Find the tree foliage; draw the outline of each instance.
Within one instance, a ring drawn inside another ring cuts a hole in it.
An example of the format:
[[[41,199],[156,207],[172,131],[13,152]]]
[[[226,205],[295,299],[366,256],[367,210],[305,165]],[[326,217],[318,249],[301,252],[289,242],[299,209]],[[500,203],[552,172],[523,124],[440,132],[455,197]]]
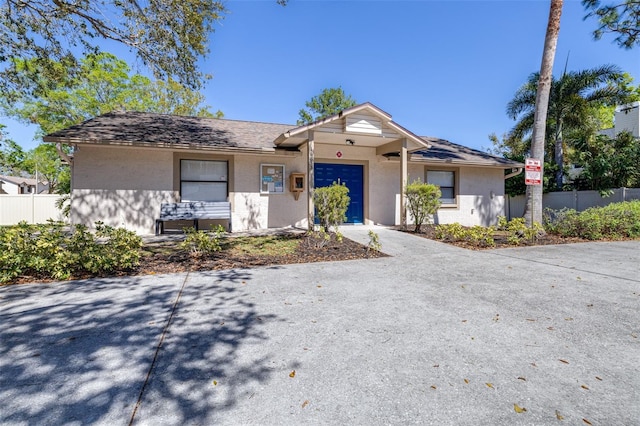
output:
[[[225,10],[222,0],[149,0],[145,2],[109,0],[83,1],[70,1],[48,0],[36,1],[4,0],[0,5],[0,61],[3,67],[0,73],[0,93],[5,95],[41,89],[41,82],[38,76],[26,81],[17,69],[17,60],[35,61],[44,76],[56,75],[56,64],[62,63],[69,74],[74,74],[81,64],[76,55],[79,50],[86,54],[99,52],[101,43],[105,40],[111,40],[127,47],[161,79],[172,78],[189,88],[199,88],[207,76],[198,71],[197,62],[208,54],[208,37],[214,30],[214,24],[221,19]]]
[[[329,232],[331,227],[336,228],[346,220],[346,214],[350,201],[348,194],[349,190],[344,184],[338,184],[334,182],[331,186],[325,187],[319,187],[314,190],[313,199],[316,214],[319,220],[321,226],[325,232]]]
[[[593,33],[594,38],[598,40],[606,33],[611,33],[615,35],[615,42],[621,47],[629,49],[640,43],[640,0],[627,0],[604,4],[599,0],[581,0],[587,14],[584,19],[595,18],[598,20],[598,26]]]
[[[640,143],[629,132],[621,132],[614,139],[603,135],[585,139],[580,141],[578,147],[579,153],[576,160],[584,169],[575,182],[577,188],[604,191],[614,188],[625,187],[640,187]]]
[[[306,108],[300,109],[299,114],[298,125],[308,124],[329,116],[336,114],[343,110],[356,105],[357,103],[350,95],[346,95],[341,87],[336,88],[329,88],[325,89],[318,95],[313,97],[305,103]]]
[[[23,148],[12,140],[4,140],[4,146],[0,151],[0,173],[13,176],[27,176],[34,178],[37,176],[39,182],[46,182],[49,186],[48,193],[57,193],[62,194],[70,192],[70,174],[69,165],[65,163],[60,159],[55,146],[48,144],[41,144],[32,150],[24,151]],[[70,151],[69,147],[65,147],[64,150]]]
[[[405,192],[407,207],[413,218],[415,228],[414,232],[419,232],[422,224],[428,224],[430,219],[437,211],[441,204],[440,198],[441,192],[438,186],[432,184],[424,183],[418,180],[411,183],[406,186]]]
[[[546,123],[546,136],[545,149],[549,156],[546,160],[554,165],[555,173],[555,187],[562,190],[565,161],[565,153],[572,140],[586,133],[593,135],[603,126],[597,120],[600,107],[613,107],[617,104],[630,101],[633,89],[627,84],[623,74],[618,67],[611,65],[604,65],[596,68],[579,71],[565,71],[559,79],[551,78],[549,102]],[[518,91],[507,106],[507,114],[512,118],[518,120],[509,137],[524,139],[533,131],[535,108],[535,102],[540,76],[535,72]]]
[[[219,110],[215,115],[209,111],[209,107],[202,106],[204,99],[203,95],[179,84],[175,80],[155,81],[138,74],[131,75],[129,65],[109,53],[90,54],[81,60],[79,68],[73,73],[67,73],[62,62],[52,63],[51,67],[61,70],[58,74],[51,76],[46,75],[47,67],[41,67],[41,60],[15,60],[19,76],[27,80],[39,78],[42,89],[34,92],[24,92],[9,98],[1,98],[0,103],[4,114],[25,122],[34,123],[38,125],[42,134],[50,133],[70,126],[111,111],[121,109],[172,114],[205,116],[214,117],[223,115]]]

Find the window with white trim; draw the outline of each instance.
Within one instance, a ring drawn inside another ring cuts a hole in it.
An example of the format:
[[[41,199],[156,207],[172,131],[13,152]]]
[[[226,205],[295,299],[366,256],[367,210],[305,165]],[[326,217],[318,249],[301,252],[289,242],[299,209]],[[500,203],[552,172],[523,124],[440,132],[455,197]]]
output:
[[[180,187],[181,201],[227,201],[228,195],[228,161],[194,160],[181,160],[180,165]]]
[[[427,170],[425,179],[427,183],[439,186],[441,192],[441,196],[440,200],[443,205],[450,204],[456,204],[456,180],[455,171],[431,170]]]

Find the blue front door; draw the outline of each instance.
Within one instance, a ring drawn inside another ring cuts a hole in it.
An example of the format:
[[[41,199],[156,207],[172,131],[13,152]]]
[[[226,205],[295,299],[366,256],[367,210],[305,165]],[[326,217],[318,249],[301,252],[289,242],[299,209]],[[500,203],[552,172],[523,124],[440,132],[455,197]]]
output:
[[[363,180],[363,166],[359,165],[320,163],[315,163],[314,170],[314,184],[315,188],[329,186],[334,182],[345,185],[349,190],[350,203],[346,214],[347,218],[346,223],[362,224],[364,219]]]

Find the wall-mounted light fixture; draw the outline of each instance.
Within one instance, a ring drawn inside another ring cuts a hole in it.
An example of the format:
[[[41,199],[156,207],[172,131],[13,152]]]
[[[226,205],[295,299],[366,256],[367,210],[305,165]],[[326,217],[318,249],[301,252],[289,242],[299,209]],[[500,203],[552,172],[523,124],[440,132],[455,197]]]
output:
[[[353,139],[346,139],[346,141],[345,141],[347,145],[351,145],[351,146],[355,145],[355,140]]]

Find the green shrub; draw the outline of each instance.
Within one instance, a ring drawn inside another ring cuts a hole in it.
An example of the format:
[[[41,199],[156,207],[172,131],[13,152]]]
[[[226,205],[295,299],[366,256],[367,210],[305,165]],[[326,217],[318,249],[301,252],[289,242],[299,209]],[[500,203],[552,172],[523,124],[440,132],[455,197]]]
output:
[[[305,240],[305,244],[309,247],[313,249],[319,249],[327,246],[333,239],[340,244],[343,240],[343,236],[338,230],[334,233],[325,232],[324,228],[320,228],[319,230],[315,231],[311,231],[307,232]]]
[[[206,232],[201,230],[197,231],[192,227],[184,228],[186,236],[185,240],[179,245],[183,249],[189,251],[190,255],[194,257],[200,257],[212,254],[221,250],[220,239],[224,233],[224,229],[220,224],[216,227],[212,227],[211,232]]]
[[[451,242],[460,241],[464,239],[465,233],[465,228],[461,224],[457,223],[453,223],[451,224],[444,224],[436,226],[435,231],[435,236],[437,239]]]
[[[420,179],[406,186],[405,192],[407,207],[413,218],[415,227],[414,232],[419,232],[422,224],[428,224],[430,219],[437,211],[441,204],[440,200],[441,192],[438,186],[421,182]]]
[[[136,266],[139,262],[142,240],[134,233],[121,228],[114,228],[97,222],[95,234],[89,232],[86,226],[80,225],[68,227],[61,223],[52,221],[46,224],[32,225],[22,222],[15,226],[0,229],[0,282],[9,282],[21,275],[35,275],[43,278],[66,279],[77,273],[107,273]]]
[[[380,252],[382,246],[379,239],[379,235],[372,230],[368,230],[369,241],[367,247],[367,251],[368,251],[372,250]]]
[[[603,207],[593,207],[579,213],[574,210],[566,209],[558,211],[545,210],[545,226],[548,232],[566,237],[578,237],[592,240],[607,239],[640,238],[640,200],[627,202],[613,203]]]
[[[472,227],[464,227],[458,223],[454,223],[452,224],[448,224],[438,225],[435,230],[435,234],[436,238],[442,240],[450,242],[466,242],[477,247],[494,247],[495,245],[494,235],[496,228],[492,226],[488,227],[485,227],[477,225]]]
[[[533,241],[540,237],[544,232],[542,225],[536,222],[532,227],[527,227],[524,217],[514,218],[508,222],[504,216],[500,216],[498,223],[498,229],[507,232],[507,241],[511,244],[518,245],[524,241]]]
[[[348,195],[349,190],[344,184],[340,185],[334,182],[331,186],[316,188],[314,192],[313,199],[316,214],[319,220],[321,226],[327,234],[332,226],[336,228],[346,220],[346,212],[350,202],[350,198]]]

